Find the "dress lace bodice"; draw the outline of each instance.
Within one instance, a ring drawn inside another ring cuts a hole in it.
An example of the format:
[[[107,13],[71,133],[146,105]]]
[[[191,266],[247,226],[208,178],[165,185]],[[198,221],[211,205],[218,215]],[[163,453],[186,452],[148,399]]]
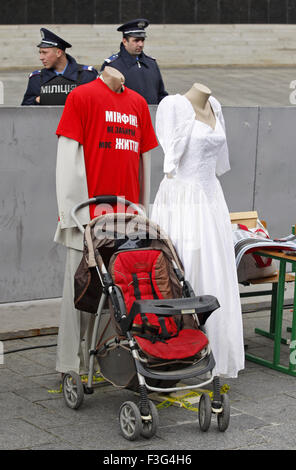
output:
[[[158,108],[156,122],[156,129],[159,141],[164,151],[164,172],[170,177],[175,177],[182,180],[188,184],[189,181],[194,184],[202,185],[205,189],[212,181],[213,183],[217,175],[221,175],[230,169],[228,150],[225,132],[225,126],[220,103],[213,97],[208,97],[216,119],[215,129],[205,123],[196,119],[195,112],[192,105],[188,99],[184,96],[178,94],[166,97],[160,104]]]

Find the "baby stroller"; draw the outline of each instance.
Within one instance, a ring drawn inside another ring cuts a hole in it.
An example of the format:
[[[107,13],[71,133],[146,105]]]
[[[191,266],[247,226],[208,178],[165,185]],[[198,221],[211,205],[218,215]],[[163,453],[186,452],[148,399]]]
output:
[[[218,300],[211,295],[195,296],[189,282],[185,280],[182,265],[171,242],[161,228],[149,220],[139,206],[116,196],[97,196],[73,207],[72,216],[79,229],[84,235],[84,249],[82,259],[75,275],[75,305],[77,309],[95,314],[91,348],[89,352],[89,368],[87,384],[83,384],[79,375],[71,371],[63,375],[63,393],[67,406],[76,409],[81,405],[85,394],[91,394],[94,390],[93,377],[96,358],[102,376],[113,385],[139,392],[139,402],[127,401],[120,407],[119,420],[121,432],[126,439],[135,440],[141,435],[148,438],[155,434],[158,424],[158,410],[148,396],[148,392],[170,392],[198,388],[213,383],[213,401],[207,393],[201,393],[198,416],[200,428],[204,432],[210,428],[212,413],[217,415],[219,431],[225,431],[229,425],[230,409],[228,395],[220,393],[219,378],[213,376],[215,361],[203,328],[207,319],[219,306]],[[128,211],[107,213],[95,218],[84,228],[76,217],[77,211],[90,204],[123,204]],[[194,379],[194,384],[178,383],[187,379]]]

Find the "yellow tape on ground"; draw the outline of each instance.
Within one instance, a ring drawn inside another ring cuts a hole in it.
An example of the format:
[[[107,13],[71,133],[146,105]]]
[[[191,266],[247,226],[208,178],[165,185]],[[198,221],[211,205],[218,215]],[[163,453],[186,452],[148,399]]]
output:
[[[198,411],[198,408],[194,405],[199,402],[199,399],[202,393],[208,393],[211,399],[213,398],[213,391],[207,390],[201,390],[193,391],[180,395],[178,391],[178,397],[173,394],[166,396],[164,400],[159,403],[159,404],[155,406],[159,409],[166,408],[172,405],[182,407],[189,410],[196,412]],[[220,389],[221,394],[228,392],[230,388],[226,383]],[[156,395],[152,396],[151,395],[151,399],[158,399],[162,398],[162,395],[154,396]]]
[[[49,393],[53,394],[62,393],[62,385],[61,383],[59,390],[53,390],[55,389],[51,390],[48,390],[48,394]]]
[[[207,390],[203,390],[200,389],[196,390],[190,390],[186,393],[183,393],[183,390],[173,393],[167,395],[154,393],[149,395],[149,398],[155,401],[161,401],[156,407],[160,409],[168,408],[170,406],[176,406],[181,407],[195,412],[199,409],[195,406],[199,401],[200,396],[204,393],[208,393],[211,399],[213,398],[213,391]],[[96,375],[93,378],[93,383],[102,383],[107,381],[103,377]],[[220,389],[221,394],[228,392],[230,388],[226,383]],[[55,394],[62,393],[62,383],[58,390],[48,390],[48,393]],[[82,383],[87,383],[89,377],[85,375],[81,377]]]
[[[92,380],[93,384],[98,383],[102,383],[106,382],[106,381],[103,377],[95,375],[94,375]],[[63,393],[62,392],[62,384],[61,384],[59,389],[57,390],[48,390],[48,393],[55,394]],[[88,376],[86,375],[82,375],[81,378],[82,383],[87,383],[88,381]]]

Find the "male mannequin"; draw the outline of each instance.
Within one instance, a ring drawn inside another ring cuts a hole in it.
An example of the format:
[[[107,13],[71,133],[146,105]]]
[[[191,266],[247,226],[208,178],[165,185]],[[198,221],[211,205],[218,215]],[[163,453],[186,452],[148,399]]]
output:
[[[101,135],[104,142],[106,135],[115,138],[114,132],[120,127],[106,123],[106,114],[113,116],[113,110],[117,120],[125,108],[125,119],[139,104],[139,115],[135,116],[137,125],[132,130],[135,142],[140,149],[149,149],[140,153],[138,161],[135,152],[127,152],[127,162],[134,158],[130,167],[139,177],[140,185],[139,200],[131,200],[147,207],[149,203],[150,181],[150,149],[158,145],[152,126],[148,107],[144,99],[134,92],[123,87],[124,76],[114,68],[106,67],[100,78],[84,87],[77,88],[69,96],[57,132],[59,139],[58,143],[56,176],[59,219],[55,241],[64,244],[67,248],[67,256],[57,355],[57,370],[63,373],[70,370],[85,374],[88,370],[88,351],[91,339],[94,315],[74,309],[74,275],[82,257],[83,237],[69,214],[73,206],[95,195],[112,194],[112,189],[101,192],[96,193],[96,181],[104,182],[109,176],[111,187],[114,179],[120,179],[120,172],[117,159],[124,159],[124,151],[116,153],[113,141],[107,143],[113,146],[112,152],[109,147],[98,151]],[[139,132],[142,114],[148,119],[147,132],[150,141],[143,144],[136,132]],[[78,215],[81,224],[85,225],[96,215],[96,211],[86,207]],[[123,183],[115,194],[125,196],[121,189],[129,186],[130,173],[126,172]],[[95,138],[87,139],[85,135],[90,134],[93,127],[96,131]],[[113,169],[115,176],[109,175],[112,158],[115,159]],[[77,123],[82,126],[81,135],[75,134],[77,130]],[[107,102],[108,111],[102,108],[103,102]],[[134,168],[135,162],[140,162],[140,169]],[[98,152],[93,159],[92,151]],[[107,124],[110,134],[106,133]],[[98,160],[102,165],[97,167]],[[126,107],[122,108],[122,101]],[[73,120],[73,132],[71,127]]]
[[[80,249],[82,245],[82,237],[79,231],[75,227],[74,222],[70,216],[70,212],[74,205],[89,198],[87,189],[83,147],[76,141],[60,135],[58,141],[56,174],[57,182],[57,197],[59,212],[59,221],[55,241],[59,242],[67,246],[71,246],[76,249]],[[151,151],[141,153],[139,178],[140,184],[140,197],[139,202],[145,209],[148,215],[150,196]],[[107,66],[99,77],[110,89],[117,93],[121,93],[125,78],[117,69]],[[79,216],[82,224],[87,224],[90,220],[88,208],[85,208],[80,211]],[[71,232],[63,230],[71,228]]]
[[[184,96],[190,101],[196,114],[196,119],[197,119],[207,124],[214,129],[216,123],[216,119],[211,106],[208,100],[209,96],[211,96],[211,90],[207,87],[199,83],[194,83],[190,90],[187,91]]]

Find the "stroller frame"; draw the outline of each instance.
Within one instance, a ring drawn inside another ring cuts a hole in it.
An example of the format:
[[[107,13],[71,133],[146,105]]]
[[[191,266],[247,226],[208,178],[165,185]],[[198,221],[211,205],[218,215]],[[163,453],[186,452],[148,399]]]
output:
[[[196,297],[189,283],[185,280],[176,263],[172,260],[174,270],[187,297],[172,299],[135,300],[128,315],[122,314],[125,309],[124,301],[120,290],[113,282],[103,262],[101,270],[96,266],[97,271],[103,290],[95,317],[89,357],[89,368],[87,380],[87,384],[83,384],[79,375],[72,371],[65,373],[63,380],[63,391],[66,404],[73,409],[80,408],[84,395],[94,393],[93,379],[95,363],[95,356],[99,352],[96,348],[100,322],[106,300],[109,296],[114,310],[115,318],[128,342],[131,354],[134,361],[139,387],[139,407],[131,401],[126,402],[121,406],[119,416],[121,431],[124,437],[129,440],[135,440],[141,435],[147,438],[155,434],[158,423],[158,412],[153,402],[148,399],[147,391],[164,393],[189,390],[202,388],[213,383],[213,398],[212,402],[207,393],[202,393],[200,398],[198,418],[201,431],[206,431],[210,428],[212,413],[217,415],[219,431],[224,431],[228,428],[230,416],[230,408],[228,396],[220,393],[220,382],[219,377],[213,375],[215,361],[209,345],[207,345],[207,353],[193,364],[175,371],[156,371],[146,366],[138,353],[137,344],[131,331],[134,318],[139,313],[153,313],[160,316],[187,315],[193,315],[199,326],[198,314],[215,310],[220,305],[214,296],[204,296]],[[71,215],[79,230],[84,234],[84,228],[80,223],[76,215],[80,209],[91,204],[113,204],[120,203],[130,207],[146,218],[145,212],[137,205],[117,196],[96,196],[73,207]],[[194,378],[207,375],[204,381],[191,385],[176,386],[164,388],[148,384],[146,379],[170,380],[177,381],[183,379]]]

